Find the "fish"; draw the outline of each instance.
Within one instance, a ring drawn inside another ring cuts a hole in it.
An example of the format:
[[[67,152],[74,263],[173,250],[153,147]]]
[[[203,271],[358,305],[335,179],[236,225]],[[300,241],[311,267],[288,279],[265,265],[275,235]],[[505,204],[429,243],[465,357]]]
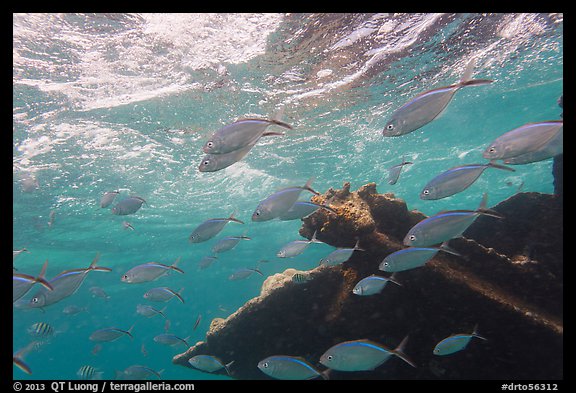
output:
[[[540,149],[557,136],[557,134],[563,130],[563,120],[554,120],[535,123],[528,123],[503,134],[490,143],[483,153],[483,157],[490,160],[504,160],[530,153]]]
[[[44,264],[38,277],[34,277],[30,275],[19,273],[13,273],[13,302],[15,302],[27,293],[31,289],[34,284],[38,283],[43,286],[47,290],[51,291],[55,288],[46,280],[45,275],[48,264],[47,259]]]
[[[335,250],[325,257],[321,259],[319,264],[322,265],[334,266],[345,262],[349,260],[352,255],[354,251],[366,251],[363,249],[359,248],[359,240],[358,240],[353,248],[339,248]]]
[[[75,305],[68,305],[61,311],[66,315],[75,315],[81,312],[86,311],[89,309],[86,307],[82,307]]]
[[[248,118],[239,120],[223,127],[214,133],[204,145],[203,148],[204,153],[211,154],[223,154],[238,150],[255,143],[258,139],[264,135],[266,129],[272,125],[277,125],[287,129],[293,129],[290,125],[281,121],[272,119],[264,119]],[[276,133],[282,136],[283,133]]]
[[[201,270],[205,269],[210,266],[213,262],[217,261],[218,258],[215,256],[205,256],[198,262],[198,266]]]
[[[508,158],[503,160],[506,165],[522,165],[545,160],[563,154],[563,129],[562,129],[546,143],[539,148],[531,152]]]
[[[117,203],[111,210],[113,214],[118,215],[127,215],[132,214],[138,211],[144,203],[148,203],[142,198],[137,196],[131,196],[124,199]]]
[[[13,260],[22,253],[25,252],[29,252],[27,253],[31,252],[25,248],[23,248],[19,250],[13,250]]]
[[[145,343],[142,343],[140,352],[141,352],[143,356],[147,357],[149,354],[146,348]]]
[[[275,356],[270,356],[260,361],[257,366],[263,373],[273,378],[281,380],[306,380],[320,377],[327,378],[319,371],[303,358],[295,356],[273,355]]]
[[[372,370],[386,362],[392,356],[397,356],[413,367],[416,367],[415,363],[403,352],[408,338],[407,335],[398,346],[393,350],[373,341],[364,339],[342,342],[331,347],[320,357],[320,363],[331,369],[339,371],[367,371]]]
[[[324,204],[319,204],[307,201],[296,201],[286,212],[278,216],[279,220],[285,221],[292,220],[301,219],[308,216],[313,213],[319,209],[323,209],[332,213],[338,214],[335,210],[328,206]]]
[[[197,318],[193,327],[193,330],[197,330],[196,329],[199,325],[202,319],[202,315],[200,313],[197,317]]]
[[[388,282],[392,282],[400,286],[402,285],[396,280],[393,273],[390,277],[384,277],[373,274],[360,280],[355,286],[352,290],[353,294],[361,296],[368,296],[377,294],[381,292],[387,284]]]
[[[435,177],[425,185],[420,194],[420,199],[427,200],[435,200],[449,197],[466,189],[474,183],[482,174],[486,169],[491,168],[515,172],[515,169],[502,165],[490,162],[486,164],[471,164],[453,167]]]
[[[188,361],[188,363],[195,368],[202,371],[212,373],[224,369],[230,376],[229,367],[233,364],[234,360],[226,364],[216,357],[212,355],[201,354],[191,357]]]
[[[229,280],[234,281],[244,279],[248,277],[254,273],[257,273],[263,276],[263,274],[260,270],[251,268],[239,268],[228,277]]]
[[[104,372],[102,371],[98,371],[95,367],[88,365],[84,365],[79,368],[76,374],[81,380],[101,380],[103,376]]]
[[[240,224],[244,224],[244,222],[234,217],[234,212],[227,218],[212,218],[205,221],[196,227],[190,235],[189,238],[190,243],[198,243],[206,241],[214,237],[223,230],[226,225],[230,222],[235,222]]]
[[[215,172],[226,168],[230,166],[243,159],[251,150],[256,142],[252,144],[237,150],[228,153],[222,154],[208,154],[203,157],[198,166],[199,172]]]
[[[232,249],[242,240],[251,240],[251,238],[244,235],[240,236],[228,236],[219,240],[212,248],[212,252],[216,253],[220,253],[228,251]]]
[[[147,300],[158,302],[166,302],[170,300],[175,297],[183,303],[185,303],[184,299],[182,298],[181,293],[185,288],[182,288],[177,292],[167,287],[156,287],[158,288],[153,288],[147,291],[143,296]]]
[[[107,301],[111,298],[110,297],[102,288],[95,286],[90,288],[89,289],[90,293],[94,296],[92,297],[98,297],[103,299],[106,301]]]
[[[116,340],[123,336],[128,336],[131,340],[133,339],[132,332],[135,325],[133,324],[128,330],[124,330],[114,327],[105,328],[94,331],[89,337],[90,340],[96,342],[111,342]]]
[[[395,252],[386,256],[379,266],[379,270],[387,272],[396,272],[408,270],[423,266],[430,260],[440,251],[447,252],[457,256],[462,256],[462,255],[448,246],[448,240],[438,247],[409,247]]]
[[[53,225],[55,220],[56,211],[55,210],[51,210],[49,214],[49,219],[47,223],[47,224],[50,229]]]
[[[502,214],[486,208],[487,196],[485,193],[477,210],[459,210],[445,211],[438,213],[419,222],[410,229],[403,240],[403,244],[407,246],[420,247],[426,247],[442,243],[453,238],[459,237],[480,215],[484,215],[496,218],[503,218]]]
[[[455,334],[448,337],[438,342],[433,351],[433,355],[443,356],[451,354],[465,349],[472,338],[477,338],[483,340],[488,340],[484,337],[479,335],[477,331],[477,324],[473,330],[472,334]]]
[[[472,74],[475,63],[473,58],[468,64],[460,81],[455,84],[430,90],[422,93],[413,98],[395,111],[390,118],[382,132],[385,137],[392,137],[404,135],[414,131],[428,124],[441,114],[448,105],[457,91],[463,87],[484,85],[492,83],[494,80],[484,79],[471,79]]]
[[[404,166],[413,164],[412,162],[406,161],[403,159],[402,163],[393,166],[388,169],[388,184],[392,185],[396,184],[399,178],[401,172]]]
[[[277,253],[277,257],[282,258],[289,258],[294,257],[303,253],[308,246],[312,243],[325,243],[316,239],[316,235],[317,231],[316,230],[310,240],[299,240],[293,241],[287,244],[280,249]]]
[[[107,191],[109,192],[105,192],[103,196],[101,197],[99,205],[100,205],[100,208],[105,208],[111,205],[116,197],[120,192],[121,191]]]
[[[165,306],[162,310],[159,310],[149,305],[138,304],[136,307],[136,312],[140,315],[144,316],[148,318],[152,317],[156,315],[160,315],[164,317],[165,318],[167,318],[164,312],[166,308]]]
[[[102,344],[100,343],[96,343],[98,344],[95,344],[91,351],[91,353],[93,356],[97,356],[100,352],[102,349]]]
[[[148,367],[140,365],[131,365],[124,370],[115,372],[116,379],[123,380],[144,380],[153,376],[161,380],[161,373],[165,370],[156,371]]]
[[[45,322],[36,322],[30,326],[27,330],[28,334],[33,337],[40,338],[50,338],[54,336],[55,332],[54,328],[49,324]]]
[[[252,215],[252,221],[261,222],[270,220],[278,217],[287,212],[294,204],[296,202],[302,191],[306,190],[316,195],[321,195],[310,187],[311,186],[313,179],[309,179],[304,186],[295,186],[282,189],[272,194],[260,202]]]
[[[187,341],[190,337],[187,337],[183,339],[173,334],[165,333],[164,334],[160,334],[154,337],[153,340],[158,343],[170,346],[175,346],[179,344],[183,344],[187,346],[187,347],[191,347],[190,346]]]
[[[172,271],[176,271],[184,275],[184,271],[176,266],[180,260],[180,256],[171,266],[156,262],[149,262],[135,266],[122,275],[121,280],[122,282],[134,284],[135,283],[140,283],[153,281],[167,274]]]
[[[297,284],[302,284],[312,280],[312,278],[310,274],[308,273],[296,273],[292,276],[291,281]]]
[[[109,272],[113,271],[110,268],[97,266],[100,256],[98,252],[88,268],[73,269],[64,271],[49,281],[49,283],[52,287],[52,291],[44,287],[34,294],[34,295],[29,302],[29,307],[34,308],[42,308],[54,304],[75,293],[84,281],[88,273],[92,271]]]

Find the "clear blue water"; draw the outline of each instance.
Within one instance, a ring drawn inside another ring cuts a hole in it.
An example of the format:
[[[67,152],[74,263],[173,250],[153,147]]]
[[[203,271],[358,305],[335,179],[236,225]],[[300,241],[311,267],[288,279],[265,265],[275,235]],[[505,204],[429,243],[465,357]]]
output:
[[[378,14],[328,15],[267,14],[152,14],[134,15],[17,14],[13,15],[13,249],[29,249],[13,261],[19,272],[37,275],[44,261],[49,260],[48,279],[67,269],[87,267],[97,253],[101,254],[99,265],[113,268],[111,273],[91,272],[76,294],[42,311],[13,308],[13,348],[15,352],[34,339],[26,331],[35,322],[48,322],[58,333],[24,358],[34,373],[28,375],[14,367],[14,379],[77,379],[76,371],[83,365],[93,365],[111,379],[116,371],[137,363],[162,371],[163,379],[228,379],[172,365],[171,358],[186,349],[155,344],[152,337],[165,331],[163,317],[145,318],[136,313],[136,304],[151,304],[141,297],[146,290],[159,285],[184,290],[185,305],[173,300],[164,311],[171,322],[169,331],[194,343],[203,339],[213,317],[226,317],[258,293],[265,277],[292,267],[303,270],[314,268],[333,246],[313,244],[299,257],[286,260],[274,256],[285,243],[299,238],[300,221],[251,222],[250,217],[259,201],[278,189],[314,178],[313,187],[321,193],[350,181],[352,190],[374,181],[380,193],[391,192],[406,201],[408,207],[429,215],[441,210],[475,208],[486,190],[492,206],[514,194],[522,182],[524,191],[553,192],[552,159],[516,167],[516,173],[488,169],[472,187],[457,195],[437,201],[423,201],[417,196],[426,182],[444,170],[457,165],[484,162],[482,151],[496,136],[526,123],[560,118],[557,100],[563,93],[563,16],[559,14],[498,14],[494,15]],[[204,142],[217,129],[242,117],[271,117],[284,105],[283,120],[295,127],[284,136],[263,138],[242,161],[217,173],[198,172]],[[420,130],[398,138],[382,138],[381,131],[392,112],[417,93],[457,82],[471,57],[477,57],[475,77],[494,79],[494,84],[460,89],[442,116]],[[135,265],[151,261],[170,264],[180,256],[184,275],[172,274],[150,284],[128,285],[119,281],[122,274]],[[97,206],[103,193],[117,189],[143,197],[148,202],[134,215],[121,217]],[[187,237],[204,219],[229,216],[233,211],[246,225],[230,223],[216,239],[191,245]],[[219,237],[244,233],[251,237],[204,271],[197,266]],[[87,339],[94,330],[107,327],[129,328],[135,323],[133,340],[123,337],[92,354],[94,343]],[[387,168],[400,162],[404,156],[415,164],[405,168],[396,186],[387,185]],[[270,262],[258,265],[264,276],[255,274],[240,282],[227,278],[238,267],[252,267],[263,258]],[[92,296],[88,288],[99,285],[111,297],[108,301]],[[61,312],[68,305],[87,307],[87,311],[71,317]],[[125,230],[121,222],[129,221],[136,230]],[[203,318],[197,329],[191,330],[199,314]],[[26,180],[35,179],[36,186],[26,187]],[[28,301],[38,287],[23,297]]]

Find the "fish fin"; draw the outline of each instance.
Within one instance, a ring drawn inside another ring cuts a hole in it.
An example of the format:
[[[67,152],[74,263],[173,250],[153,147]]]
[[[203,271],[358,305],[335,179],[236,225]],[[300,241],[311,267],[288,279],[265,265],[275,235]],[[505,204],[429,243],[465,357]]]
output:
[[[265,275],[258,269],[256,268],[252,269],[250,269],[257,273],[263,276]]]
[[[236,361],[234,360],[230,361],[229,363],[225,364],[224,363],[224,367],[228,375],[232,375],[230,373],[230,369],[231,365]]]
[[[125,332],[130,338],[132,341],[133,339],[132,331],[134,327],[137,324],[135,323],[126,331]]]
[[[292,129],[294,128],[290,125],[282,121],[275,119],[271,119],[269,120],[271,124],[280,126],[287,129]]]
[[[182,274],[184,274],[184,271],[176,266],[180,262],[181,258],[182,257],[178,257],[174,263],[172,265],[168,266],[170,269],[178,272]]]
[[[228,220],[236,222],[242,224],[244,224],[244,222],[234,217],[234,216],[236,212],[235,210],[228,218]]]
[[[515,169],[504,165],[498,164],[492,161],[485,165],[488,167],[514,172],[516,171]]]
[[[161,315],[165,318],[167,318],[165,314],[164,313],[167,307],[167,305],[165,306],[160,310],[158,310],[158,313]]]
[[[409,336],[407,335],[401,342],[392,352],[394,354],[413,367],[417,367],[415,363],[404,353],[404,349]]]
[[[478,325],[477,323],[474,327],[473,332],[471,334],[473,337],[484,340],[486,340],[488,339],[484,337],[480,335],[479,336],[478,329]]]
[[[51,284],[45,279],[45,275],[47,268],[48,264],[48,260],[46,260],[43,266],[39,275],[35,280],[38,283],[50,290],[54,290]]]
[[[319,374],[324,380],[328,380],[330,379],[330,375],[332,370],[328,368],[328,369],[325,370],[319,373]]]
[[[449,239],[441,244],[438,248],[441,252],[442,251],[461,257],[462,255],[458,252],[452,248],[448,246],[448,244],[451,239]]]
[[[471,80],[474,68],[476,63],[476,59],[472,58],[467,64],[463,74],[460,80],[460,84],[465,83],[470,80]]]
[[[98,267],[96,266],[99,261],[100,257],[100,252],[97,252],[96,256],[95,257],[92,261],[90,265],[86,270],[89,271],[94,271],[111,272],[112,270],[111,268],[103,267]]]

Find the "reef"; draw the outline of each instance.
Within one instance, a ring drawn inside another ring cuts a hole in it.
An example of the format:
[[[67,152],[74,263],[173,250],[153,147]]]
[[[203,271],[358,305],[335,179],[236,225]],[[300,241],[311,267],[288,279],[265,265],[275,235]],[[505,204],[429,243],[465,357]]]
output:
[[[410,336],[403,351],[419,366],[414,368],[394,357],[371,372],[329,372],[329,379],[460,379],[551,380],[563,378],[563,216],[561,196],[536,193],[518,193],[491,208],[504,215],[502,219],[481,216],[468,228],[463,237],[451,240],[449,245],[463,256],[440,252],[423,267],[396,273],[395,279],[403,285],[387,285],[381,294],[370,296],[355,296],[351,290],[359,280],[371,274],[390,275],[377,269],[385,256],[404,247],[401,241],[410,228],[426,216],[420,212],[408,210],[405,202],[391,194],[378,194],[374,183],[370,183],[353,192],[347,182],[341,190],[331,189],[314,198],[314,202],[329,203],[337,214],[321,209],[304,219],[300,234],[310,239],[316,230],[318,239],[336,247],[353,247],[358,239],[363,250],[355,252],[349,260],[338,266],[321,266],[306,272],[310,280],[304,283],[293,282],[292,276],[299,271],[291,268],[267,278],[263,284],[260,295],[250,300],[227,318],[213,320],[205,339],[173,358],[173,363],[191,368],[187,360],[197,354],[212,354],[226,363],[235,360],[229,371],[231,376],[238,379],[270,379],[255,366],[259,361],[270,355],[290,355],[303,357],[323,370],[317,361],[330,346],[346,340],[367,339],[395,348],[406,335]],[[436,356],[431,352],[438,342],[451,334],[472,332],[477,324],[479,334],[488,340],[473,339],[465,350],[446,356]]]

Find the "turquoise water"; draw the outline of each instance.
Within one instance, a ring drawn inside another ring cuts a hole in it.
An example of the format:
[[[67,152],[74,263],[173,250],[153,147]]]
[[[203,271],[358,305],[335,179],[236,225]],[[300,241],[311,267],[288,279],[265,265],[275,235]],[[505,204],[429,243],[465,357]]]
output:
[[[166,304],[169,331],[193,343],[203,339],[213,317],[226,317],[259,293],[264,278],[287,268],[312,269],[334,247],[314,243],[301,256],[286,260],[274,256],[285,243],[299,239],[300,221],[251,222],[250,218],[258,202],[279,188],[302,184],[314,177],[313,188],[322,193],[350,181],[352,191],[369,182],[376,182],[379,193],[390,192],[405,200],[408,206],[429,215],[445,209],[475,209],[486,190],[490,207],[516,193],[521,184],[524,191],[553,192],[552,160],[518,166],[511,172],[488,169],[470,189],[439,201],[419,200],[420,189],[434,176],[453,166],[483,162],[482,152],[496,136],[526,123],[559,119],[558,98],[563,94],[563,16],[559,14],[408,14],[261,14],[145,14],[141,15],[19,14],[13,15],[13,249],[29,249],[13,261],[19,272],[36,275],[48,259],[48,279],[65,270],[87,267],[98,252],[101,266],[113,268],[111,273],[92,272],[74,295],[41,311],[13,307],[13,348],[15,352],[34,339],[26,331],[34,322],[48,322],[56,331],[56,335],[24,358],[32,370],[31,376],[14,367],[14,379],[77,379],[76,371],[85,364],[103,371],[105,380],[134,363],[162,371],[163,379],[228,379],[173,365],[170,359],[187,348],[162,346],[152,339],[165,330],[165,318],[136,315],[136,304],[165,305],[148,302],[141,295],[155,285],[183,289],[184,305],[174,300]],[[283,107],[283,120],[294,127],[283,136],[263,138],[242,161],[214,174],[198,172],[204,142],[215,130],[242,117],[272,117]],[[421,129],[398,138],[382,138],[381,131],[393,111],[419,92],[457,82],[470,58],[477,58],[474,77],[494,79],[494,84],[460,89],[443,115]],[[131,267],[151,260],[169,264],[179,258],[183,275],[175,273],[151,283],[128,285],[119,279]],[[119,189],[123,196],[137,195],[148,201],[137,213],[119,217],[98,206],[104,192]],[[230,223],[218,237],[202,244],[189,244],[188,237],[194,228],[208,218],[229,216],[233,211],[245,224]],[[220,237],[245,233],[253,239],[241,243],[204,271],[197,264]],[[87,338],[95,330],[107,327],[130,328],[134,323],[133,340],[123,337],[92,354],[95,344]],[[253,267],[264,258],[270,262],[257,265],[264,275],[255,274],[240,282],[227,279],[239,267]],[[404,158],[415,164],[405,167],[396,186],[387,184],[387,169]],[[69,304],[87,308],[73,317],[61,312]],[[110,300],[91,296],[90,287],[104,288]],[[33,288],[23,299],[27,302],[39,288]],[[121,222],[128,221],[136,230],[126,230]],[[198,327],[192,330],[198,315],[203,316]]]

